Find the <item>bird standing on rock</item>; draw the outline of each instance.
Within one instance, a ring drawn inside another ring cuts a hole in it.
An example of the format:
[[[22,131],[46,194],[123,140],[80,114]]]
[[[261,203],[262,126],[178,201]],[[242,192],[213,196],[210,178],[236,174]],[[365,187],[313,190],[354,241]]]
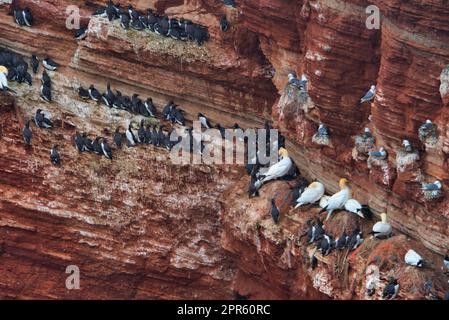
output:
[[[322,183],[318,182],[314,182],[309,185],[299,197],[296,202],[297,202],[296,208],[306,204],[313,204],[320,200],[324,194],[325,192],[325,187]]]
[[[383,213],[379,216],[381,216],[381,221],[377,222],[373,227],[371,233],[375,238],[388,238],[390,237],[392,233],[392,229],[391,225],[387,222],[387,217],[386,213]]]
[[[399,290],[399,285],[398,281],[394,278],[392,278],[391,280],[390,278],[389,284],[384,288],[382,296],[383,299],[387,299],[390,300],[394,299],[397,295]]]
[[[129,143],[128,142],[128,146],[135,146],[137,142],[137,140],[132,130],[132,123],[129,123],[128,129],[126,131],[126,137]]]
[[[227,19],[226,15],[223,15],[220,20],[220,28],[222,32],[226,32],[228,30],[229,24],[228,20]]]
[[[326,221],[327,221],[335,210],[339,210],[343,208],[345,203],[351,198],[351,191],[348,185],[348,180],[344,178],[340,179],[339,184],[341,190],[333,195],[329,198],[327,206],[320,211],[320,213],[327,211],[327,216]]]
[[[357,200],[353,199],[348,199],[345,204],[344,207],[346,211],[356,214],[362,218],[370,217],[371,216],[371,212],[368,206],[364,205],[361,205]]]
[[[404,151],[407,153],[409,153],[413,152],[413,148],[409,140],[403,140],[403,143],[402,144],[404,148]]]
[[[60,156],[58,150],[58,145],[54,145],[51,150],[50,152],[50,156],[51,160],[54,165],[59,165],[60,163]]]
[[[406,264],[413,266],[419,267],[420,268],[424,266],[424,260],[418,253],[411,249],[409,249],[406,254],[404,258]]]
[[[30,127],[29,128],[30,122],[30,120],[29,119],[26,123],[24,128],[23,129],[23,138],[25,142],[29,147],[31,144],[32,133]]]
[[[49,58],[44,58],[42,62],[45,69],[52,71],[56,71],[59,66],[56,62]]]
[[[273,197],[271,200],[271,209],[270,213],[273,220],[276,224],[279,222],[280,218],[280,211],[278,207],[276,205],[275,200]]]
[[[75,148],[76,148],[78,152],[82,152],[85,151],[84,146],[84,141],[82,137],[79,132],[76,132],[75,135],[74,140],[75,144]]]
[[[35,118],[34,118],[36,126],[40,128],[52,128],[53,126],[53,125],[52,121],[45,116],[41,109],[37,109],[36,111]]]
[[[432,191],[441,190],[442,186],[442,183],[438,180],[434,181],[436,182],[430,183],[422,183],[422,187],[421,189],[425,191]]]
[[[36,74],[39,66],[39,60],[36,55],[33,54],[31,60],[31,64],[33,72],[34,73]]]
[[[122,144],[123,135],[119,131],[119,129],[121,128],[117,127],[113,136],[113,140],[115,144],[118,148],[121,148]]]
[[[363,237],[362,231],[359,230],[359,228],[356,228],[353,232],[351,236],[348,241],[347,246],[349,250],[354,250],[362,244],[364,240]]]
[[[101,140],[101,146],[103,155],[109,159],[112,160],[112,151],[110,147],[107,142],[107,140],[108,139],[104,138],[102,139]]]
[[[271,180],[277,179],[282,177],[288,173],[293,164],[290,158],[287,150],[281,147],[278,152],[281,160],[270,167],[266,173],[258,176],[258,180],[254,183],[257,190],[265,183]]]
[[[377,86],[373,85],[369,88],[371,89],[365,94],[365,96],[360,99],[360,104],[364,104],[363,103],[371,100],[374,99],[376,92],[376,87]]]

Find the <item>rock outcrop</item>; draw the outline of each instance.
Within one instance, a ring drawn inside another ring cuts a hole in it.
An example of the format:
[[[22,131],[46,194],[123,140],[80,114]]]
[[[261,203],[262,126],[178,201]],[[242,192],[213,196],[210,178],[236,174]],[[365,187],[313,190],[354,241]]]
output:
[[[36,20],[32,28],[17,26],[10,15],[10,1],[0,1],[0,44],[29,58],[33,54],[52,57],[62,66],[52,74],[55,102],[47,105],[38,98],[39,77],[34,75],[32,87],[10,83],[19,94],[16,99],[0,94],[0,298],[231,298],[270,299],[378,299],[388,276],[398,277],[401,287],[400,299],[431,299],[448,290],[441,268],[442,255],[449,246],[449,203],[447,199],[449,139],[448,113],[449,7],[442,1],[372,1],[380,10],[380,30],[365,28],[367,1],[359,0],[238,1],[237,9],[224,7],[220,0],[138,1],[115,1],[143,11],[150,7],[166,15],[186,18],[208,27],[211,39],[203,45],[164,38],[150,32],[124,31],[117,23],[89,16],[102,1],[78,1],[81,25],[88,27],[87,39],[76,42],[72,30],[66,29],[67,9],[75,1],[61,0],[28,1],[16,0],[13,6],[30,8]],[[165,152],[149,146],[114,150],[114,161],[76,152],[71,138],[76,130],[109,137],[117,126],[139,117],[77,99],[76,87],[93,83],[103,91],[107,82],[123,93],[152,97],[159,111],[171,98],[185,110],[190,121],[200,112],[224,126],[261,127],[266,120],[272,120],[287,138],[287,148],[304,177],[325,183],[328,194],[336,191],[339,177],[349,178],[354,197],[377,213],[386,212],[395,230],[394,237],[386,241],[370,240],[367,234],[374,221],[360,221],[354,216],[340,212],[325,225],[335,237],[359,224],[366,236],[365,243],[354,252],[335,252],[325,258],[318,254],[318,267],[312,270],[309,256],[315,252],[302,236],[308,219],[317,215],[317,209],[291,210],[291,182],[277,181],[263,187],[258,198],[248,199],[246,192],[249,180],[241,166],[173,165]],[[368,167],[367,156],[354,155],[355,138],[363,133],[363,127],[370,127],[377,147],[384,146],[389,156],[381,162]],[[33,146],[26,149],[21,139],[21,128],[39,106],[51,113],[56,125],[50,132],[33,127]],[[443,184],[443,198],[429,202],[420,189],[421,183],[439,179]],[[432,262],[421,271],[404,264],[403,256],[410,247]],[[431,144],[420,142],[417,129],[429,118],[437,128],[437,141]],[[78,265],[81,272],[81,290],[66,290],[67,265]],[[306,74],[309,80],[306,95],[287,85],[287,73]],[[330,145],[317,145],[311,140],[321,122],[330,129]],[[412,142],[418,156],[403,164],[399,152],[403,138]],[[49,150],[56,141],[60,146],[63,162],[61,168],[50,166]],[[268,213],[269,202],[274,196],[281,207],[281,222],[275,226]],[[372,84],[378,84],[375,100],[359,105],[359,100]],[[220,31],[218,22],[224,13],[232,25],[226,34]],[[374,297],[364,295],[367,280],[377,283]]]

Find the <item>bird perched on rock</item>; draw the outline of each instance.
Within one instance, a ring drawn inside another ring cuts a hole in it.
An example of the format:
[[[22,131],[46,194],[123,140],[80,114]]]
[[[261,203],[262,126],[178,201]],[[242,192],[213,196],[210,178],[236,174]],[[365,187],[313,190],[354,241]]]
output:
[[[317,137],[324,138],[328,138],[329,136],[329,131],[327,127],[323,124],[320,124],[317,132]]]
[[[40,90],[40,96],[43,100],[47,102],[51,102],[52,100],[51,89],[51,85],[47,84],[42,84]]]
[[[306,91],[307,79],[305,75],[304,74],[301,76],[301,80],[297,79],[295,75],[296,74],[290,73],[288,75],[289,84],[296,87],[302,91]]]
[[[31,60],[31,64],[33,72],[34,73],[36,74],[39,66],[39,60],[37,56],[33,54]]]
[[[23,133],[23,137],[24,141],[28,146],[31,145],[32,133],[32,132],[29,126],[30,126],[30,121],[29,119],[26,123],[22,133]]]
[[[347,243],[347,246],[349,250],[354,250],[362,244],[364,240],[362,231],[359,230],[359,228],[354,229],[354,230]]]
[[[74,140],[75,144],[75,148],[76,148],[78,152],[82,152],[85,151],[84,146],[84,141],[82,137],[79,132],[76,132],[75,135]]]
[[[371,100],[374,99],[376,92],[376,87],[377,86],[373,85],[369,88],[371,89],[360,99],[360,104],[364,104],[363,103]]]
[[[387,153],[384,147],[379,147],[381,148],[377,151],[369,152],[369,156],[374,158],[381,159],[386,159],[387,155]]]
[[[83,147],[84,151],[93,152],[94,150],[93,144],[92,140],[88,138],[86,133],[84,133],[82,134],[83,142]]]
[[[318,217],[316,220],[316,224],[314,224],[312,225],[311,221],[308,221],[308,223],[309,227],[307,232],[307,236],[309,243],[312,243],[318,240],[321,240],[325,233],[321,220],[320,221]]]
[[[52,128],[53,126],[53,124],[51,120],[45,116],[45,115],[41,109],[37,109],[35,114],[35,118],[34,118],[36,126],[40,128]]]
[[[79,41],[85,39],[87,36],[87,28],[83,27],[81,28],[77,30],[76,30],[74,35],[75,39]]]
[[[372,227],[372,231],[369,233],[371,234],[376,238],[388,238],[390,237],[392,233],[392,229],[391,225],[387,222],[387,217],[386,213],[383,213],[379,216],[381,216],[381,221],[379,221]]]
[[[50,154],[51,162],[55,165],[59,165],[60,163],[60,156],[58,150],[58,145],[53,145],[52,150],[51,148]]]
[[[31,27],[34,22],[34,20],[31,12],[29,8],[27,7],[22,11],[23,19],[23,20],[26,26]]]
[[[51,86],[51,79],[48,74],[44,69],[41,77],[41,81],[43,85],[47,86]]]
[[[323,195],[324,195],[325,191],[325,187],[322,183],[318,182],[314,182],[310,184],[298,198],[296,201],[297,205],[294,207],[297,208],[306,204],[313,204],[320,200]]]
[[[14,21],[20,26],[26,26],[26,24],[24,20],[23,14],[23,10],[17,9],[14,8],[13,11]]]
[[[335,247],[337,250],[341,250],[345,248],[347,245],[349,240],[349,236],[347,235],[345,231],[343,231],[343,233],[335,242]]]
[[[107,142],[107,140],[106,138],[102,138],[101,141],[101,147],[103,155],[109,159],[112,160],[112,151],[110,147]]]
[[[157,113],[155,105],[153,103],[152,98],[147,98],[147,99],[144,103],[145,108],[148,115],[148,116],[152,117],[156,117],[156,113]]]
[[[111,108],[113,107],[114,99],[115,101],[115,96],[111,89],[110,88],[110,82],[107,82],[107,87],[106,92],[102,95],[102,99],[105,105]]]
[[[78,89],[78,93],[79,97],[85,100],[89,99],[90,98],[89,91],[80,86]]]
[[[102,96],[100,92],[95,88],[93,84],[91,84],[88,90],[90,98],[94,101],[99,102],[102,100]]]
[[[431,120],[427,119],[425,123],[420,126],[420,129],[427,130],[431,130],[433,127],[434,126]]]
[[[123,29],[128,30],[129,28],[130,23],[130,19],[128,15],[128,14],[123,11],[121,11],[120,16],[120,25]]]
[[[135,146],[137,142],[137,140],[132,130],[132,123],[129,123],[128,129],[127,129],[125,134],[128,141],[128,146]]]
[[[340,179],[339,184],[341,190],[333,195],[329,198],[327,206],[320,211],[320,213],[327,211],[327,217],[326,219],[327,221],[335,210],[339,210],[343,208],[345,203],[351,198],[351,191],[348,185],[348,180],[344,178]]]
[[[331,236],[324,234],[324,235],[319,245],[319,248],[323,256],[325,256],[329,255],[333,247],[333,241],[331,237]]]
[[[276,224],[279,222],[280,218],[280,211],[278,207],[276,205],[275,200],[273,197],[271,200],[271,208],[270,213],[273,220]]]
[[[434,181],[436,182],[430,183],[422,183],[422,188],[420,189],[427,191],[432,191],[441,190],[442,186],[442,183],[438,180]]]
[[[207,117],[202,114],[203,113],[198,113],[198,119],[200,122],[202,127],[206,127],[204,128],[208,129],[212,128],[212,126],[210,122]]]
[[[313,254],[311,258],[311,267],[313,271],[317,266],[318,264],[318,260],[314,254]]]
[[[345,204],[344,207],[346,211],[356,214],[362,218],[370,218],[372,213],[368,206],[364,205],[361,205],[357,200],[353,199],[348,199]]]
[[[424,263],[424,261],[423,259],[418,253],[411,249],[409,249],[406,254],[404,258],[406,264],[418,267],[423,267]]]
[[[287,150],[281,147],[278,152],[281,159],[280,161],[271,166],[265,174],[260,174],[257,181],[255,183],[256,188],[258,189],[265,183],[271,180],[280,178],[289,173],[293,163],[290,157]]]
[[[385,299],[391,300],[395,298],[397,295],[400,287],[398,282],[397,279],[393,278],[391,278],[388,284],[384,289],[382,294],[382,298]]]
[[[60,66],[56,62],[51,59],[47,57],[48,58],[43,59],[42,63],[43,63],[44,68],[51,71],[55,71]]]
[[[413,152],[413,148],[409,140],[403,140],[403,143],[402,144],[404,148],[404,151],[407,153],[409,153]]]
[[[223,15],[220,20],[220,29],[222,32],[226,32],[227,31],[229,27],[229,23],[227,19],[226,15]]]
[[[118,148],[121,148],[122,144],[122,141],[123,137],[122,133],[120,133],[119,129],[121,128],[117,127],[113,136],[113,140],[115,144]]]

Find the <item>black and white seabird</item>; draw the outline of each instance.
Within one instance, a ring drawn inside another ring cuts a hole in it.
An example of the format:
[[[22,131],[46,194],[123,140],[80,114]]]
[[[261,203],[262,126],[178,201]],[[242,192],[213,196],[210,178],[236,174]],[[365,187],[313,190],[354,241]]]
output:
[[[112,151],[110,147],[107,142],[107,140],[106,138],[102,138],[101,141],[101,145],[102,151],[104,156],[111,160],[112,160]]]
[[[116,90],[115,99],[114,97],[113,107],[118,109],[122,109],[123,107],[123,97],[120,91]]]
[[[18,9],[13,9],[13,14],[15,22],[20,26],[26,26],[26,24],[24,20],[23,11]]]
[[[103,151],[100,142],[101,137],[96,137],[92,144],[93,150],[94,153],[98,155],[102,155],[103,153]]]
[[[147,98],[147,99],[144,104],[146,111],[150,117],[156,117],[156,113],[157,113],[155,106],[151,98]]]
[[[436,182],[430,183],[422,183],[422,187],[421,189],[425,191],[432,191],[441,190],[442,186],[442,183],[438,180],[434,181]]]
[[[26,123],[24,128],[23,129],[23,137],[24,141],[27,145],[31,145],[32,133],[32,132],[29,126],[30,125],[30,121],[29,119]]]
[[[53,128],[53,124],[51,120],[45,116],[45,115],[41,109],[37,109],[35,117],[35,121],[36,125],[40,128]]]
[[[148,9],[147,12],[147,20],[148,28],[152,31],[154,32],[154,27],[158,22],[160,17],[157,14],[153,13],[152,9]]]
[[[115,101],[115,96],[111,89],[110,88],[110,84],[108,81],[107,85],[107,89],[105,93],[103,94],[102,99],[105,105],[111,108],[113,107],[114,99]]]
[[[183,114],[183,110],[179,109],[175,109],[174,113],[173,122],[174,122],[183,126],[185,125],[185,119]]]
[[[31,64],[33,72],[34,73],[36,74],[39,66],[39,60],[36,55],[33,54],[31,60]]]
[[[229,27],[229,23],[227,19],[226,15],[223,15],[220,20],[220,28],[222,32],[226,32],[227,31]]]
[[[53,146],[50,152],[50,156],[51,160],[54,165],[59,165],[60,163],[60,156],[58,150],[58,145],[53,145]]]
[[[81,28],[77,30],[76,29],[75,35],[75,39],[79,41],[80,40],[82,40],[86,38],[87,36],[87,28],[83,27]]]
[[[312,225],[310,221],[309,224],[309,228],[307,234],[307,236],[310,244],[318,240],[321,240],[323,237],[325,233],[321,220],[317,218],[316,220],[316,224]]]
[[[130,123],[127,130],[125,134],[128,141],[128,146],[135,146],[137,142],[137,140],[132,130],[132,123]]]
[[[43,84],[42,83],[40,90],[40,96],[43,100],[47,102],[51,102],[52,101],[51,90],[51,85]]]
[[[325,234],[322,239],[320,245],[320,250],[323,256],[325,256],[329,255],[331,251],[333,246],[333,242],[332,238],[328,235]]]
[[[94,149],[93,145],[92,140],[88,138],[86,133],[84,133],[82,134],[83,142],[83,150],[86,151],[90,152],[94,151]]]
[[[45,69],[52,71],[56,71],[59,66],[56,62],[49,58],[44,58],[42,62]]]
[[[76,132],[75,135],[74,140],[75,144],[75,148],[76,148],[78,152],[82,152],[85,151],[84,146],[84,141],[82,137],[79,132]]]
[[[80,86],[78,89],[78,93],[79,97],[85,100],[89,99],[90,98],[89,91]]]
[[[112,2],[112,0],[109,0],[106,7],[106,14],[109,21],[113,21],[116,16],[116,9]]]
[[[138,133],[138,139],[140,143],[143,143],[145,139],[146,136],[146,132],[144,124],[144,119],[141,119],[140,128],[139,126]]]
[[[354,250],[364,241],[363,236],[363,234],[357,227],[353,232],[350,238],[349,238],[347,246],[348,246],[349,250]]]
[[[270,209],[271,216],[273,220],[276,224],[279,222],[280,218],[280,211],[278,207],[276,205],[275,200],[273,197],[271,200],[271,211]]]
[[[42,77],[41,75],[41,80],[42,84],[46,86],[50,86],[51,84],[51,79],[46,71],[47,70],[43,70]]]
[[[102,96],[100,92],[95,88],[93,84],[91,85],[90,86],[88,91],[91,99],[97,102],[100,102],[102,100]]]
[[[113,136],[113,140],[115,144],[118,148],[121,148],[122,144],[122,141],[123,137],[122,133],[120,133],[119,129],[121,128],[117,127]]]
[[[157,34],[161,35],[166,36],[168,35],[169,27],[169,21],[168,17],[162,17],[162,18],[158,20],[158,21],[154,26],[154,30]]]
[[[134,20],[138,20],[140,15],[139,12],[138,12],[134,9],[132,5],[129,5],[128,8],[128,13],[131,19]]]
[[[301,80],[297,79],[296,75],[293,73],[289,73],[288,76],[289,84],[296,87],[302,91],[306,91],[307,90],[306,88],[308,80],[304,74],[302,75]]]
[[[202,127],[206,127],[204,128],[208,129],[212,128],[212,126],[210,122],[207,117],[202,114],[203,113],[198,113],[198,119],[200,122]]]
[[[31,27],[34,21],[32,14],[29,8],[25,8],[22,12],[23,18],[23,20],[26,26]]]
[[[96,17],[100,17],[104,18],[107,17],[106,8],[107,7],[101,7],[97,9],[92,13],[92,16]]]
[[[395,298],[397,296],[399,289],[399,284],[395,278],[391,278],[393,279],[390,279],[389,284],[385,287],[383,291],[382,298],[385,299],[391,300]]]
[[[349,239],[349,235],[348,237],[345,231],[343,231],[343,233],[335,242],[335,247],[337,250],[341,250],[345,248]]]
[[[120,25],[123,29],[128,30],[129,28],[130,23],[130,19],[127,13],[123,12],[121,12],[120,17]]]
[[[138,31],[144,30],[146,27],[142,20],[138,18],[139,19],[132,19],[130,24],[132,28]]]

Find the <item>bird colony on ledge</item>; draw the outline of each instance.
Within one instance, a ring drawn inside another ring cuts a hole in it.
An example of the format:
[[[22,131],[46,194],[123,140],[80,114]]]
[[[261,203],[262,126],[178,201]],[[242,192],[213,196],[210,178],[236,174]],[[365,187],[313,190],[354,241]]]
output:
[[[159,112],[150,96],[143,100],[136,94],[128,96],[117,90],[113,91],[107,82],[106,90],[103,94],[92,84],[78,88],[78,98],[92,102],[92,106],[103,104],[108,108],[121,109],[143,117],[137,132],[130,121],[122,134],[118,126],[111,138],[115,146],[115,150],[119,150],[126,140],[128,148],[143,144],[149,144],[170,150],[188,134],[192,139],[192,128],[185,128],[184,134],[175,142],[170,140],[171,132],[166,131],[160,121],[168,121],[173,125],[185,127],[186,123],[184,112],[172,100]],[[122,28],[140,30],[148,29],[160,35],[178,40],[192,40],[201,45],[210,38],[206,28],[187,20],[159,15],[150,9],[144,14],[137,11],[130,5],[125,9],[108,1],[107,5],[96,10],[92,16],[107,18],[110,22],[118,18]],[[314,181],[308,185],[303,178],[293,192],[295,199],[294,209],[299,210],[305,207],[318,206],[327,214],[326,221],[331,221],[333,216],[342,211],[362,219],[373,219],[373,214],[368,206],[362,204],[354,198],[348,179],[342,177],[339,182],[340,190],[332,195],[326,195],[326,187],[321,181]],[[282,179],[289,180],[300,178],[300,173],[285,146],[285,138],[279,134],[277,145],[279,161],[267,168],[260,164],[258,154],[254,162],[246,165],[246,171],[251,176],[248,192],[249,197],[257,197],[261,188],[270,181]],[[315,245],[322,256],[331,255],[333,250],[354,250],[363,243],[365,236],[358,226],[339,235],[333,235],[326,231],[323,221],[318,217],[313,221],[308,221],[307,237],[309,245]],[[4,92],[16,93],[8,86],[8,81],[32,85],[32,77],[28,70],[28,64],[22,56],[6,49],[0,49],[0,89]],[[383,166],[388,160],[388,152],[383,145],[376,148],[375,139],[370,129],[366,127],[361,135],[355,138],[355,154],[357,160],[366,161],[369,168],[373,166]],[[33,73],[38,73],[40,62],[44,68],[40,79],[39,94],[42,100],[48,103],[53,103],[51,74],[58,71],[59,65],[48,56],[42,59],[32,54],[30,61]],[[106,137],[89,138],[87,133],[75,132],[74,145],[79,153],[88,152],[113,160],[113,150]],[[40,130],[54,130],[55,126],[48,111],[36,109],[34,119],[26,121],[22,132],[25,145],[31,149],[33,138],[32,122]],[[408,140],[404,138],[401,149],[396,151],[398,168],[412,162],[419,161],[419,153]],[[370,235],[377,239],[386,239],[392,236],[394,231],[388,220],[386,213],[380,213],[381,220],[373,224]],[[437,137],[437,128],[429,118],[417,131],[420,141],[434,143]],[[422,192],[427,200],[439,199],[443,194],[441,181],[422,182]],[[330,146],[332,139],[331,131],[321,122],[311,142],[321,146]],[[32,27],[33,23],[32,14],[28,8],[22,9],[14,8],[12,14],[16,23],[21,26]],[[288,84],[298,90],[300,95],[307,95],[308,78],[303,74],[299,80],[293,72],[288,77]],[[404,257],[404,262],[419,269],[426,266],[427,261],[411,248]],[[396,278],[390,278],[381,295],[385,299],[393,299],[397,296],[400,286]],[[55,165],[63,165],[57,142],[55,142],[49,153],[51,163]],[[213,126],[208,118],[200,112],[197,117],[203,128],[218,128],[224,137],[224,128],[218,123]],[[274,223],[278,224],[283,213],[272,198],[270,213]],[[372,86],[360,100],[360,105],[372,101],[376,95],[376,85]],[[88,36],[86,27],[76,31],[75,38],[80,41]],[[220,29],[225,32],[230,27],[225,16],[220,19]],[[366,290],[369,296],[374,293],[374,284],[368,281]],[[446,254],[443,262],[445,267],[449,272],[449,258]],[[236,7],[235,1],[225,0],[224,5]],[[313,269],[318,263],[314,254],[311,259]],[[271,130],[271,124],[267,122],[264,129]],[[236,123],[232,128],[241,128]]]

